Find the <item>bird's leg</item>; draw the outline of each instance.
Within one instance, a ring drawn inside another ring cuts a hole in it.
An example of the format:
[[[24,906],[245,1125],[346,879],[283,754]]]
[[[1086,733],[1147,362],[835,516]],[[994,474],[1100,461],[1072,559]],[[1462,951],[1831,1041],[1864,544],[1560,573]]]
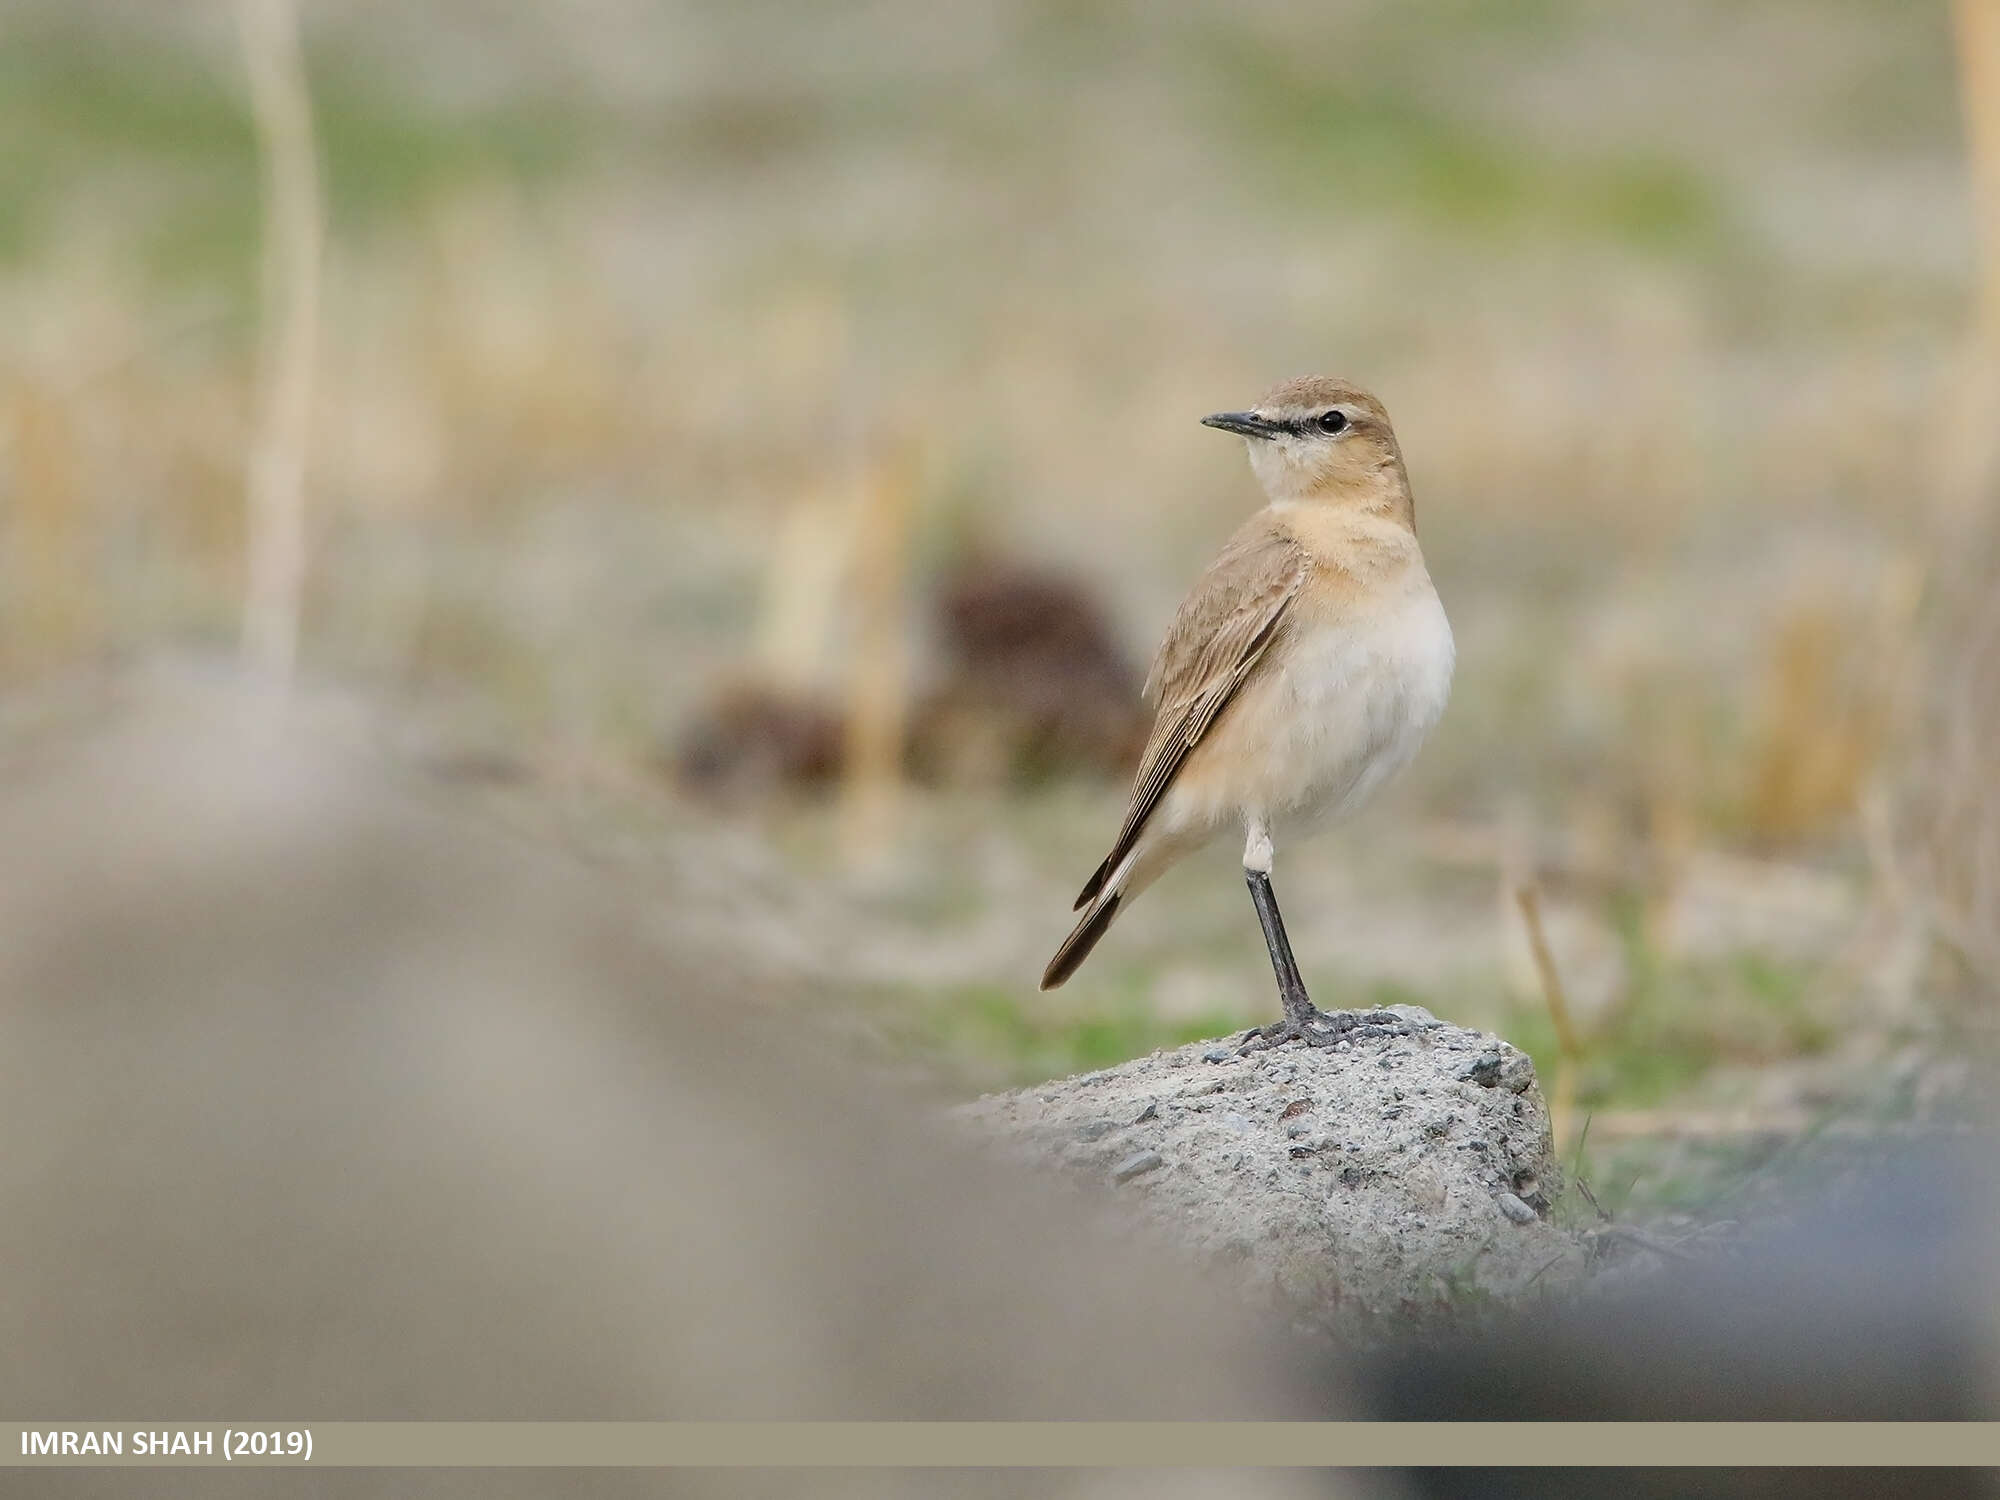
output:
[[[1295,1039],[1317,1046],[1329,1046],[1346,1037],[1406,1033],[1410,1027],[1393,1013],[1380,1011],[1364,1014],[1345,1011],[1330,1014],[1319,1010],[1312,1002],[1299,972],[1270,880],[1271,844],[1262,827],[1253,825],[1245,852],[1245,876],[1272,962],[1283,1010],[1284,1020],[1246,1034],[1241,1053],[1276,1046]]]
[[[1299,971],[1267,871],[1246,869],[1245,875],[1270,956],[1286,1021],[1304,1024],[1320,1014],[1312,1003]]]

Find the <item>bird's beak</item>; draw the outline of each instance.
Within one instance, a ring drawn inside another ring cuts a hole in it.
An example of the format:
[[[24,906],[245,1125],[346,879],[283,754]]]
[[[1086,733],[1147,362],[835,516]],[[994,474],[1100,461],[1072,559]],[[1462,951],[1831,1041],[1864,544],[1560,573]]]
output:
[[[1250,438],[1269,438],[1283,431],[1282,427],[1265,419],[1251,411],[1214,413],[1201,419],[1203,425],[1238,434]]]

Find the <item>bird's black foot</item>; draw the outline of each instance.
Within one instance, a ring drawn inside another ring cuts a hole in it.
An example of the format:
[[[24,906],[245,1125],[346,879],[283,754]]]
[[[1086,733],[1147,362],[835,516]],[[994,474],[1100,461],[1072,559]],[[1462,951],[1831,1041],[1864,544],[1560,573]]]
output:
[[[1238,1049],[1239,1056],[1297,1041],[1316,1047],[1330,1047],[1344,1040],[1410,1034],[1412,1027],[1401,1017],[1389,1011],[1354,1012],[1350,1011],[1322,1012],[1307,1001],[1300,1004],[1288,1003],[1284,1020],[1246,1032]]]

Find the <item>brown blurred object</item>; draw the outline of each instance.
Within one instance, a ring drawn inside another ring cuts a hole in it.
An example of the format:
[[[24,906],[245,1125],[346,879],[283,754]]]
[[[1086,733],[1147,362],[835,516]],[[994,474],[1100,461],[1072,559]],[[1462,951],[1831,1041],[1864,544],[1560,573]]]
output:
[[[937,1102],[845,1060],[831,1036],[805,1030],[812,1011],[753,983],[697,934],[672,939],[612,882],[533,853],[325,743],[335,737],[300,704],[293,734],[256,755],[231,695],[206,693],[183,708],[97,732],[52,731],[11,755],[0,818],[0,1133],[0,1249],[10,1292],[0,1303],[0,1406],[19,1411],[385,1419],[1292,1417],[1316,1413],[1281,1337],[1034,1175],[1003,1168],[952,1135]],[[1108,1476],[759,1475],[761,1495],[1123,1494]],[[1148,1494],[1285,1494],[1290,1480],[1155,1478]],[[495,1493],[491,1475],[396,1475],[393,1492]],[[726,1476],[673,1475],[672,1494],[738,1493]],[[576,1486],[660,1493],[661,1476],[575,1478]]]
[[[952,785],[1030,782],[1064,774],[1119,776],[1130,771],[1148,732],[1138,674],[1121,649],[1105,613],[1083,585],[1063,575],[1011,560],[977,556],[954,567],[937,590],[934,625],[942,659],[938,680],[914,710],[906,742],[905,771],[923,782]],[[844,715],[808,688],[745,678],[722,686],[683,735],[670,760],[681,786],[712,801],[746,801],[783,789],[820,790],[840,780],[851,738]]]
[[[684,734],[671,756],[671,770],[683,788],[708,800],[726,803],[757,800],[782,789],[821,790],[834,784],[842,768],[845,731],[840,712],[801,689],[788,692],[755,681],[741,680],[720,687],[699,719]]]
[[[937,623],[948,666],[943,680],[920,707],[912,751],[916,773],[938,781],[1030,781],[1070,771],[1114,776],[1129,772],[1143,746],[1148,726],[1140,696],[1140,681],[1102,610],[1085,586],[1060,574],[1007,560],[974,556],[945,579],[938,598]]]

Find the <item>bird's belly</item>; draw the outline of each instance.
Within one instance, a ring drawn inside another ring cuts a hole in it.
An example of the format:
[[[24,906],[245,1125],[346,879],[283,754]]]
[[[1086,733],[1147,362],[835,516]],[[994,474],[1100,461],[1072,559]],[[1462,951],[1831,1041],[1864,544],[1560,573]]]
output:
[[[1443,712],[1456,656],[1448,624],[1427,579],[1423,587],[1367,623],[1341,622],[1321,625],[1291,639],[1281,661],[1224,716],[1231,759],[1242,767],[1237,815],[1263,821],[1272,832],[1298,832],[1349,815],[1411,760]]]

